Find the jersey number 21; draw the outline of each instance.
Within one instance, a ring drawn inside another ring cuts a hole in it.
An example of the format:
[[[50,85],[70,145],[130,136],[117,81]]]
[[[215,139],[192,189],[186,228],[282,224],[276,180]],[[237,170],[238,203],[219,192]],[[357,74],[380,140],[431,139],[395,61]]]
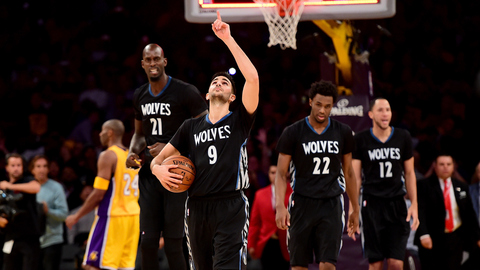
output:
[[[150,118],[150,121],[152,125],[152,135],[162,135],[162,123],[161,118]]]

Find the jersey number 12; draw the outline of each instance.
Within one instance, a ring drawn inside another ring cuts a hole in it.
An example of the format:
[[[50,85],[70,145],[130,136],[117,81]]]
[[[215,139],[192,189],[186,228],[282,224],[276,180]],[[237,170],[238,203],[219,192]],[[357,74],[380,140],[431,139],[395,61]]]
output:
[[[379,162],[380,168],[380,178],[391,177],[392,177],[392,163],[389,161],[385,162]]]

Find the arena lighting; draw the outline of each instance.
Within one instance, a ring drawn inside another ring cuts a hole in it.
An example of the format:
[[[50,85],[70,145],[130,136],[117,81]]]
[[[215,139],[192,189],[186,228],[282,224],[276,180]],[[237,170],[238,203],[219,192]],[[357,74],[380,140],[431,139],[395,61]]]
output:
[[[236,74],[236,69],[232,67],[228,70],[228,73],[233,76],[234,75]]]

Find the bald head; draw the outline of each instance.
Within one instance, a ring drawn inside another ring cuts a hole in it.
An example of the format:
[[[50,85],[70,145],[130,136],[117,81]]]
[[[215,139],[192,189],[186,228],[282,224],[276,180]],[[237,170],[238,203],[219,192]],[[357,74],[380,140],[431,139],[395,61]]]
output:
[[[121,121],[116,119],[106,121],[103,125],[103,127],[107,129],[111,129],[116,137],[117,137],[121,138],[123,135],[125,131],[125,129],[124,125]]]
[[[143,58],[145,58],[146,53],[149,52],[153,52],[158,50],[158,51],[163,58],[164,56],[164,52],[162,48],[157,44],[153,43],[146,45],[143,51]]]

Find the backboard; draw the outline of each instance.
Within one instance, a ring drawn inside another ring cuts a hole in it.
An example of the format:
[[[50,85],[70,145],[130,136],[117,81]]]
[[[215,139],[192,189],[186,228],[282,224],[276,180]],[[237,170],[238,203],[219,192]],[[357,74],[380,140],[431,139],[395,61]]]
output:
[[[305,5],[300,21],[317,20],[344,20],[367,19],[375,19],[392,17],[395,13],[395,0],[305,0]],[[220,10],[221,14],[223,20],[229,23],[234,22],[265,22],[265,19],[260,10],[259,5],[252,0],[185,0],[185,17],[188,22],[195,23],[212,23],[216,18],[216,10]],[[275,4],[271,4],[272,8],[275,8]]]

